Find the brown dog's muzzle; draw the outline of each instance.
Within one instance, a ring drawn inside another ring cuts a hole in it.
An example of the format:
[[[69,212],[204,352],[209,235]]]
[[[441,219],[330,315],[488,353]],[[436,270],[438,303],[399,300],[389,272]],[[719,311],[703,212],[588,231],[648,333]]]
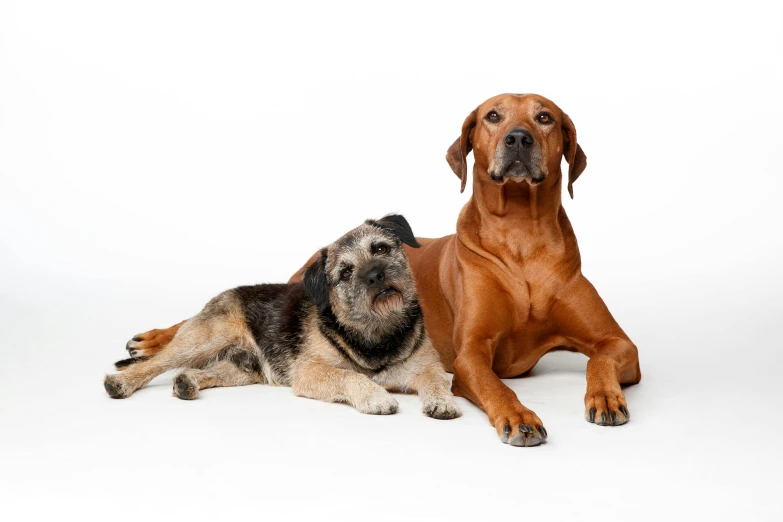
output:
[[[540,147],[529,130],[521,127],[516,127],[507,132],[497,145],[493,165],[489,170],[490,178],[500,185],[506,178],[518,182],[525,180],[532,184],[537,184],[543,181],[546,175],[541,166],[541,152]]]

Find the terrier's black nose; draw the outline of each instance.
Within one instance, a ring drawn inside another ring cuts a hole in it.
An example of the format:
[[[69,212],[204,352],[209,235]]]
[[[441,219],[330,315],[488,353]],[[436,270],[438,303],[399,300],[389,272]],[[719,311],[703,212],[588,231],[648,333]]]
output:
[[[376,287],[382,285],[385,279],[385,273],[383,269],[379,268],[373,268],[364,276],[364,280],[367,286],[372,287]]]
[[[518,146],[527,147],[533,144],[534,140],[530,132],[524,129],[518,128],[508,132],[504,139],[505,143],[508,148],[514,148]]]

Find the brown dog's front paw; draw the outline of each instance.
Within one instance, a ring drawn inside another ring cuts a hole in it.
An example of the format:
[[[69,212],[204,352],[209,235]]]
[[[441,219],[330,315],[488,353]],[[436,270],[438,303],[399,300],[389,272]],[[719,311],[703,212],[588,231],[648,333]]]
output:
[[[199,392],[199,387],[197,382],[190,376],[183,372],[176,377],[173,382],[173,391],[174,395],[183,400],[192,400],[198,398]]]
[[[539,417],[528,408],[505,415],[501,415],[493,422],[502,443],[514,446],[527,447],[540,445],[546,441],[548,434]]]
[[[589,390],[585,398],[585,417],[588,422],[594,423],[603,426],[618,426],[626,423],[630,420],[630,415],[624,395],[618,385],[618,390],[608,391],[609,392],[598,391],[591,393]]]

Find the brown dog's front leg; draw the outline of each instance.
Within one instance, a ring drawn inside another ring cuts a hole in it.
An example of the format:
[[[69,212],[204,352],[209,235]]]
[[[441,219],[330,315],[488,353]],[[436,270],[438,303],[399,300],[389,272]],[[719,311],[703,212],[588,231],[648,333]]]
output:
[[[619,326],[590,282],[580,275],[572,284],[553,310],[553,318],[557,323],[560,331],[572,346],[590,358],[586,370],[587,390],[585,397],[585,418],[590,422],[605,426],[615,426],[625,424],[630,418],[627,402],[621,388],[621,384],[637,384],[641,378],[637,348]]]
[[[531,410],[522,405],[515,393],[502,382],[492,370],[491,349],[491,341],[468,343],[469,349],[459,353],[455,360],[452,390],[455,395],[465,397],[480,407],[487,413],[490,422],[495,428],[502,442],[517,446],[533,446],[541,444],[547,437],[547,433],[540,418]]]
[[[637,384],[641,378],[637,347],[627,338],[613,337],[602,340],[592,347],[580,350],[587,354],[590,358],[587,365],[586,377],[587,383],[587,391],[585,397],[585,416],[588,421],[601,425],[619,425],[624,424],[630,419],[630,415],[625,397],[621,389],[621,384]]]

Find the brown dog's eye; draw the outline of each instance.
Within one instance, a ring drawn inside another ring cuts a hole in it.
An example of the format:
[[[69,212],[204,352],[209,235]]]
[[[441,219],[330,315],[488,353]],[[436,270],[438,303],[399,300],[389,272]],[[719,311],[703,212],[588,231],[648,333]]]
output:
[[[377,245],[373,247],[373,254],[380,255],[382,255],[388,253],[389,249],[389,247],[385,245]]]
[[[343,281],[348,280],[351,276],[353,271],[352,268],[344,268],[340,273],[340,280]]]
[[[542,112],[537,116],[537,120],[541,123],[544,124],[548,124],[553,122],[553,120],[550,114],[546,112]]]
[[[499,115],[496,111],[492,110],[487,114],[485,118],[489,121],[495,123],[493,122],[497,122],[501,119]]]

